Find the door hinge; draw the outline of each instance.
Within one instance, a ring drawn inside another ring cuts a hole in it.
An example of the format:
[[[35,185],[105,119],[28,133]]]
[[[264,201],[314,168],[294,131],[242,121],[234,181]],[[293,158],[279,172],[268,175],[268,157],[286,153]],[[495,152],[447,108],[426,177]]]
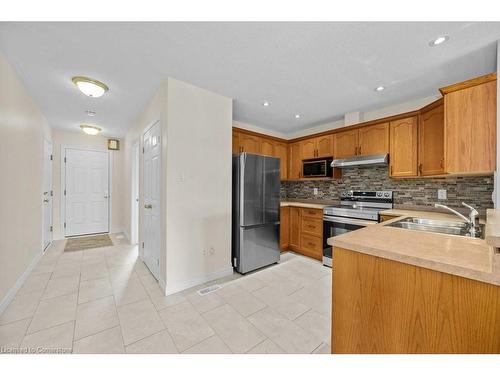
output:
[[[144,250],[144,242],[142,242],[142,247]]]
[[[64,194],[66,197],[66,190],[64,190]]]
[[[142,148],[142,152],[144,155],[145,151],[144,147],[142,147]]]
[[[64,163],[66,163],[67,159],[68,158],[64,157]]]
[[[64,222],[64,228],[66,228],[66,222]]]
[[[53,232],[53,228],[54,227],[50,226],[50,232]]]
[[[53,196],[53,190],[50,191],[50,196]]]
[[[50,155],[50,159],[52,162],[53,158],[53,155]]]

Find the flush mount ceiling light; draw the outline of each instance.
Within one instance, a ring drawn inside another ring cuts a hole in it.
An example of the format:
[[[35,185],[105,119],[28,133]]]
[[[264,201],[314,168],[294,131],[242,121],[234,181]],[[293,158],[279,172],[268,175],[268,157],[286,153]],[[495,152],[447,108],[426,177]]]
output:
[[[96,98],[101,96],[109,90],[108,86],[101,82],[100,81],[81,76],[72,77],[72,81],[77,87],[81,92],[87,96]]]
[[[96,115],[96,112],[95,111],[87,110],[85,112],[87,115],[92,117]]]
[[[92,135],[97,135],[102,129],[99,127],[93,125],[83,124],[79,126],[82,130],[84,132],[87,134]]]
[[[385,86],[379,86],[375,88],[375,91],[379,92],[385,90]]]
[[[449,36],[445,35],[441,36],[440,36],[433,40],[429,42],[429,46],[433,47],[441,44],[445,42],[449,39]]]
[[[265,103],[264,101],[262,105],[266,107],[267,107],[271,104],[269,102],[265,101]]]
[[[299,114],[295,114],[295,117],[294,115],[295,119],[298,119],[302,116]]]

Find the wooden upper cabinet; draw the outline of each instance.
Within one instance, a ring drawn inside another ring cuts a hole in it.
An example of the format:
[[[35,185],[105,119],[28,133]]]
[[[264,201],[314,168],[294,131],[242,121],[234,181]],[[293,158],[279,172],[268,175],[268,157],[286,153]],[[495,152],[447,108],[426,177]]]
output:
[[[239,133],[239,138],[240,152],[246,152],[256,154],[260,154],[261,150],[261,141],[260,137],[248,134],[243,133]]]
[[[418,121],[416,116],[408,118],[402,119],[390,122],[390,177],[400,177],[417,176],[418,172],[417,165],[417,133]]]
[[[232,155],[239,154],[240,150],[239,137],[239,132],[238,132],[234,130],[232,132]]]
[[[303,141],[300,143],[301,151],[301,159],[303,160],[312,159],[316,158],[316,139],[314,138],[310,138],[312,139],[307,139]]]
[[[297,179],[301,177],[302,162],[301,155],[301,146],[300,142],[296,142],[288,145],[288,166],[289,164],[288,173],[288,179]]]
[[[282,180],[287,178],[288,174],[288,162],[287,164],[288,156],[288,148],[286,143],[280,142],[275,142],[274,145],[274,152],[273,156],[279,158],[280,158],[280,172],[281,178]]]
[[[372,155],[385,154],[389,153],[389,123],[383,123],[364,127],[359,129],[358,138],[358,155]]]
[[[419,162],[418,166],[420,175],[424,176],[431,175],[445,174],[444,163],[444,101],[441,99],[424,108],[421,112],[419,128],[419,139],[418,148]]]
[[[464,82],[456,85],[456,92],[449,88],[441,89],[444,94],[445,142],[445,169],[447,173],[461,174],[474,173],[486,174],[493,173],[496,168],[496,118],[497,86],[496,75],[483,76],[469,82]],[[482,77],[484,82],[471,86],[470,85],[480,81]]]
[[[333,154],[333,136],[331,135],[324,135],[326,136],[321,136],[316,138],[316,157],[331,157]]]
[[[261,141],[261,143],[260,154],[266,156],[274,156],[274,141],[271,140],[266,138],[262,138]]]
[[[345,131],[333,134],[333,154],[335,159],[339,159],[351,157],[357,155],[358,139],[358,131],[356,128],[355,130]]]

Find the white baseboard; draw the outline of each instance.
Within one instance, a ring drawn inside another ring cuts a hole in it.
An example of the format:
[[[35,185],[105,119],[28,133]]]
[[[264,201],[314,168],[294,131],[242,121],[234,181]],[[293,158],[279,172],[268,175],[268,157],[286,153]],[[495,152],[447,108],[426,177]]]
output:
[[[231,264],[221,269],[210,273],[209,273],[202,277],[190,280],[168,283],[164,289],[165,291],[165,295],[171,295],[192,287],[221,278],[228,276],[233,274],[233,268]]]
[[[43,255],[43,252],[40,251],[31,262],[19,278],[0,303],[0,314],[2,314],[7,308],[14,298],[16,294],[22,286],[32,271],[36,266]]]

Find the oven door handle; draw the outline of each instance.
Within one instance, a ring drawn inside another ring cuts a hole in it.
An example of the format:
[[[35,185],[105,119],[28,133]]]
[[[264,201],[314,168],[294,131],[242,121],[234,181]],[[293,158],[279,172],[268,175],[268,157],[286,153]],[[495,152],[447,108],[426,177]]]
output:
[[[336,223],[340,223],[358,225],[365,226],[378,224],[378,222],[377,221],[373,221],[356,219],[349,218],[335,217],[324,216],[323,220],[326,221]]]

